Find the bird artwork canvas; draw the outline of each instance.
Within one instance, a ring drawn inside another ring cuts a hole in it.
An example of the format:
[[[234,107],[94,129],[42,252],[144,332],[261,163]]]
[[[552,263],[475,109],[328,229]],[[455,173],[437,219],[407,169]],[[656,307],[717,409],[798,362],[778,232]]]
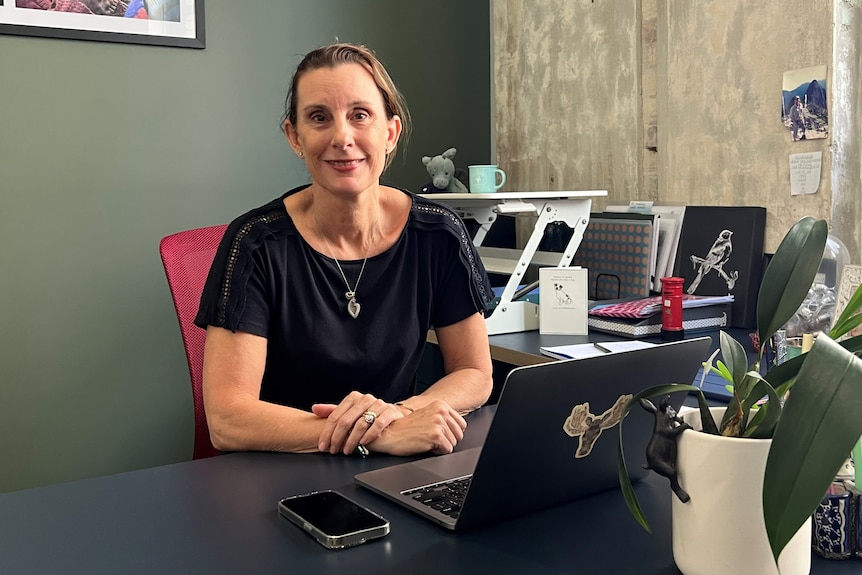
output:
[[[714,271],[726,281],[728,291],[731,293],[739,276],[738,270],[734,270],[729,273],[722,268],[729,260],[732,254],[732,230],[723,229],[719,234],[709,251],[702,257],[695,255],[688,256],[691,261],[697,268],[697,275],[685,292],[695,294],[697,288],[705,275]]]
[[[756,324],[756,299],[762,273],[766,212],[764,207],[740,206],[687,206],[678,247],[675,274],[684,279],[684,289],[688,294],[713,296],[730,294],[734,296],[730,321],[731,327],[750,328]]]

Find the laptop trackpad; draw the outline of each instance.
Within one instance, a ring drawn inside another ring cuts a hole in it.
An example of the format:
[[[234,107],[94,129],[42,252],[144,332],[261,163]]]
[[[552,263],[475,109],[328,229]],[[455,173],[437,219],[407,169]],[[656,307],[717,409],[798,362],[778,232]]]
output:
[[[477,447],[437,457],[430,457],[410,463],[414,466],[444,478],[456,478],[473,473],[481,450],[481,448]]]

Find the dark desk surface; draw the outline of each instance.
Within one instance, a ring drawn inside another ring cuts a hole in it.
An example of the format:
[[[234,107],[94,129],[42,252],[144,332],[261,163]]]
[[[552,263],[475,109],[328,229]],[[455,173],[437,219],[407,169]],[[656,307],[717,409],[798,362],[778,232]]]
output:
[[[604,333],[592,331],[587,335],[576,336],[570,335],[543,335],[535,331],[496,335],[489,337],[493,358],[514,365],[530,365],[554,360],[541,354],[540,347],[608,341],[631,341],[631,338],[626,338]],[[751,346],[748,332],[753,330],[731,329],[727,331],[750,351]],[[719,331],[689,332],[686,337],[693,338],[707,336],[712,337],[714,349],[719,346]],[[638,338],[655,343],[663,343],[659,337]]]
[[[677,574],[671,555],[669,492],[665,480],[655,475],[635,487],[653,527],[653,536],[646,533],[630,518],[618,489],[472,532],[453,535],[354,485],[353,474],[403,460],[380,455],[364,459],[337,456],[241,453],[0,495],[0,574],[56,573],[73,574],[236,573],[386,573],[415,575],[421,573],[460,573]],[[327,488],[337,489],[386,516],[391,522],[391,534],[382,540],[345,550],[327,551],[276,512],[276,502],[284,496]],[[481,444],[493,411],[488,407],[470,416],[468,434],[460,449]],[[814,557],[812,574],[860,573],[861,560],[829,561]]]
[[[515,366],[532,365],[555,360],[540,353],[540,346],[553,346],[608,341],[631,341],[631,339],[600,332],[591,331],[588,335],[542,335],[536,330],[531,331],[489,336],[492,359]],[[749,334],[750,330],[733,328],[726,331],[745,346],[748,351],[752,352]],[[706,336],[712,337],[715,348],[719,345],[719,331],[706,331],[687,334],[691,338]],[[436,337],[432,329],[428,334],[427,341],[433,344],[437,343]],[[656,343],[661,343],[660,337],[639,338]]]

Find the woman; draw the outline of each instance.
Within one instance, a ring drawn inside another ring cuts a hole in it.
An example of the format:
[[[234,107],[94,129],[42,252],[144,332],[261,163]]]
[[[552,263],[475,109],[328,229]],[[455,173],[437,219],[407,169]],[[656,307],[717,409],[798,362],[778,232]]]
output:
[[[793,96],[792,103],[789,114],[791,125],[792,139],[795,141],[805,139],[805,122],[800,96]]]
[[[292,150],[306,163],[312,182],[236,219],[228,228],[210,272],[196,323],[207,329],[204,366],[204,402],[213,446],[222,450],[263,450],[341,453],[376,451],[399,455],[452,452],[467,425],[462,415],[483,404],[491,394],[491,361],[483,312],[492,295],[486,274],[460,219],[448,208],[380,183],[380,176],[392,160],[408,116],[403,100],[382,65],[366,47],[337,43],[311,51],[299,65],[288,93],[283,128]],[[446,375],[419,395],[412,395],[416,372],[429,327],[434,326],[445,366]]]

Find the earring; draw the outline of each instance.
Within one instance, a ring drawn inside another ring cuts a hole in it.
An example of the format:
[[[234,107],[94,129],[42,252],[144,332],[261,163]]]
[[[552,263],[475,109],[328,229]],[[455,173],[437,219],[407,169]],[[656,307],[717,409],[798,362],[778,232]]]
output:
[[[304,152],[300,150],[300,151],[297,152],[298,157],[301,159],[304,157]]]

